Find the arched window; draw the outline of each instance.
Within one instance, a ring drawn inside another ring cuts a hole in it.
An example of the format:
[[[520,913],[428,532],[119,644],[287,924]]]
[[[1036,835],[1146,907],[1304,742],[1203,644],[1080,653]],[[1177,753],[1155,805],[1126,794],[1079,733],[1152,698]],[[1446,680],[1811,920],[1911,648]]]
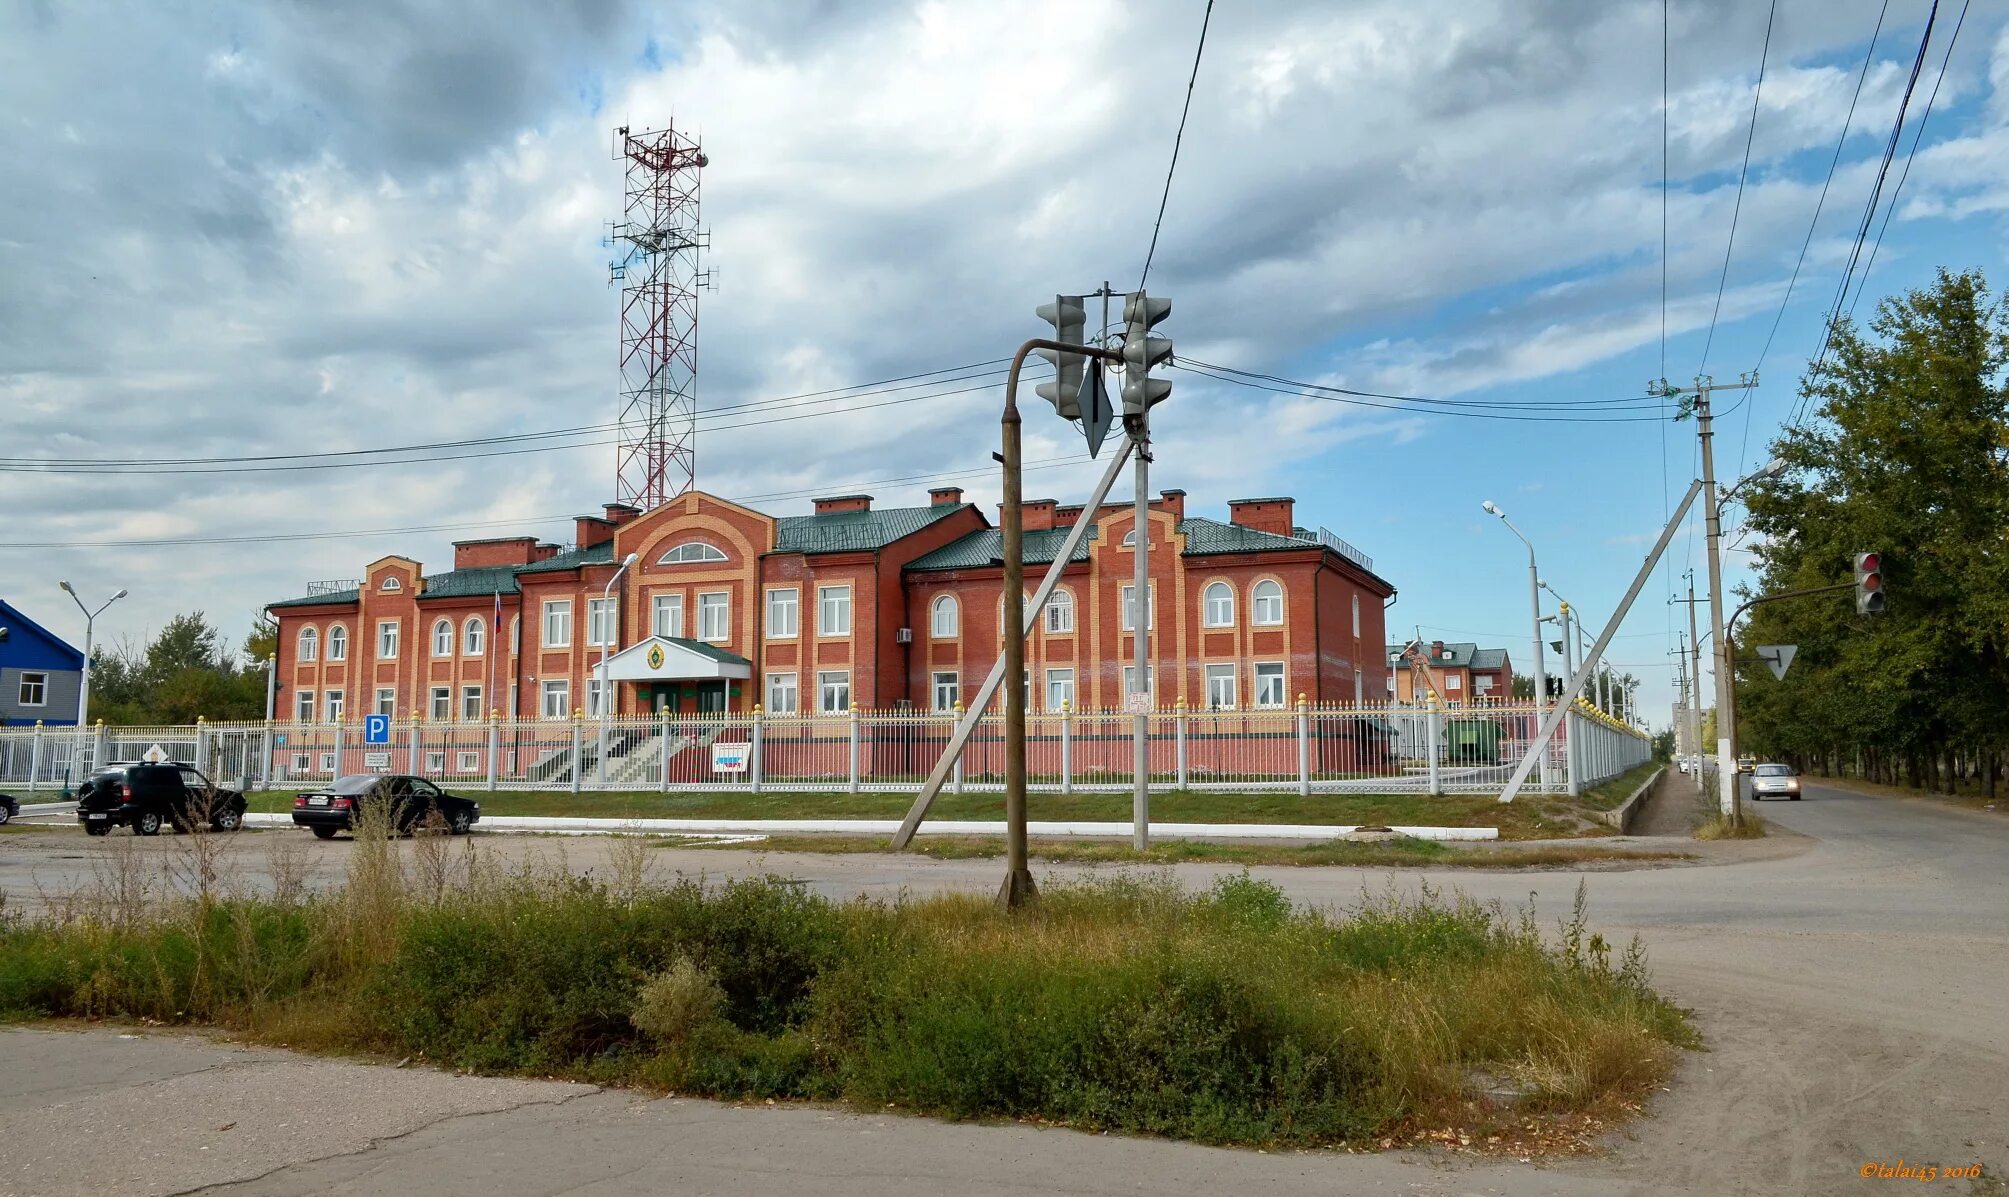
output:
[[[463,651],[465,655],[478,656],[483,653],[485,638],[485,622],[479,617],[471,617],[464,623],[463,638]]]
[[[440,619],[434,624],[432,636],[432,655],[436,657],[446,657],[453,655],[454,643],[453,626],[448,619]]]
[[[1071,592],[1063,588],[1057,588],[1050,596],[1044,614],[1045,631],[1049,634],[1071,634],[1075,628],[1074,600]]]
[[[1228,628],[1234,626],[1234,595],[1231,585],[1222,581],[1216,581],[1206,586],[1203,592],[1203,626],[1210,628]]]
[[[675,546],[664,553],[658,560],[658,564],[665,565],[706,562],[722,562],[727,560],[726,554],[712,545],[701,542],[692,541]]]
[[[1252,594],[1252,623],[1259,626],[1276,626],[1284,623],[1283,592],[1279,583],[1273,580],[1266,579],[1255,583]]]
[[[521,621],[520,616],[512,616],[510,626],[510,651],[512,655],[520,653],[521,634]]]
[[[329,628],[327,636],[327,658],[331,661],[346,661],[348,637],[345,625],[336,624]]]
[[[931,605],[930,626],[931,637],[937,639],[952,639],[957,636],[959,609],[956,599],[950,595],[943,595],[936,598]]]
[[[1125,533],[1120,541],[1121,547],[1130,548],[1135,546],[1136,542],[1136,532],[1134,528]]]
[[[317,628],[313,626],[306,626],[301,629],[298,636],[298,644],[297,659],[302,662],[316,661],[318,655],[319,635]]]

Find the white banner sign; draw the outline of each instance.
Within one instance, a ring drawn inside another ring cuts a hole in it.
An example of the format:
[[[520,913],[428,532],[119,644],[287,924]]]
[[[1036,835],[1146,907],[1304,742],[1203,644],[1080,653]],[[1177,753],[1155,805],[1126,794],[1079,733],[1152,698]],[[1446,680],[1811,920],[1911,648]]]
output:
[[[748,771],[751,749],[751,744],[747,742],[728,743],[724,742],[714,742],[711,747],[713,771],[720,772],[743,773]]]
[[[365,767],[375,769],[387,769],[391,763],[391,752],[365,752],[364,757]]]

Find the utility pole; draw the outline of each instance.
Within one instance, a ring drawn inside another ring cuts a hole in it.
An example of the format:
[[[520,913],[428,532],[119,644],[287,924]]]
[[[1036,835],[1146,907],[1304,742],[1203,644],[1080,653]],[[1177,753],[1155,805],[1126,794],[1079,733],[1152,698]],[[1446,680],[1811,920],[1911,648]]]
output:
[[[1701,688],[1701,648],[1696,626],[1697,619],[1693,569],[1686,571],[1688,583],[1687,605],[1689,620],[1688,647],[1688,675],[1692,681],[1688,715],[1690,726],[1689,740],[1695,756],[1694,779],[1698,796],[1706,792],[1702,764],[1703,755],[1700,736],[1702,724],[1699,703]]]

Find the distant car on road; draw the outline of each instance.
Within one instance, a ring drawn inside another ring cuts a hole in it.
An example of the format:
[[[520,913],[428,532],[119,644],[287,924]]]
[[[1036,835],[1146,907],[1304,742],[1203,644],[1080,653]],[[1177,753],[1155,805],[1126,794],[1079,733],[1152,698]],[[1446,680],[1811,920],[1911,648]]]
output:
[[[19,813],[19,801],[10,795],[0,794],[0,825],[6,824]]]
[[[89,835],[107,835],[115,825],[129,825],[137,835],[156,836],[165,825],[176,831],[189,831],[205,825],[216,831],[232,832],[241,828],[247,801],[241,793],[217,785],[192,765],[177,762],[113,764],[92,774],[77,791],[77,819]]]
[[[480,817],[478,802],[444,792],[425,778],[408,775],[382,774],[356,774],[339,777],[329,787],[296,795],[292,815],[294,823],[310,828],[318,838],[330,839],[339,831],[353,831],[358,813],[373,806],[382,811],[390,829],[399,834],[408,834],[422,826],[435,811],[451,834],[466,834]]]
[[[1790,765],[1775,763],[1763,763],[1754,765],[1752,787],[1754,800],[1761,800],[1766,797],[1785,797],[1791,800],[1801,800],[1801,779]]]

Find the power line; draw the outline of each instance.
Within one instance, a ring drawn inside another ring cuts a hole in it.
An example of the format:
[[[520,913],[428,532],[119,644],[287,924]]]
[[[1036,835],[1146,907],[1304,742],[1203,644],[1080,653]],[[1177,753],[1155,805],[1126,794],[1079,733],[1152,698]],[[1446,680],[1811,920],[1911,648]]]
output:
[[[1176,166],[1203,52],[1214,0],[1207,0],[1191,73],[1165,181],[1149,247],[1138,287],[1139,291],[1143,290],[1152,264],[1169,196],[1169,192]]]
[[[1332,389],[1273,376],[1240,376],[1230,373],[1216,374],[1189,359],[1173,362],[1173,368],[1234,385],[1299,397],[1416,415],[1442,415],[1469,418],[1548,423],[1631,423],[1663,419],[1659,416],[1608,415],[1603,417],[1554,415],[1522,415],[1457,408],[1414,407],[1357,397],[1348,392],[1322,393]],[[1278,386],[1262,379],[1272,379]]]
[[[1304,382],[1266,373],[1247,371],[1190,358],[1180,358],[1178,364],[1255,379],[1346,396],[1461,408],[1551,410],[1621,409],[1627,405],[1658,402],[1658,396],[1647,396],[1582,400],[1456,400],[1387,393],[1331,385]]]
[[[1769,44],[1776,14],[1777,0],[1771,2],[1761,53],[1760,66],[1754,90],[1752,110],[1730,227],[1718,289],[1698,373],[1705,371],[1719,317],[1741,211],[1741,200],[1746,184],[1769,53]]]

